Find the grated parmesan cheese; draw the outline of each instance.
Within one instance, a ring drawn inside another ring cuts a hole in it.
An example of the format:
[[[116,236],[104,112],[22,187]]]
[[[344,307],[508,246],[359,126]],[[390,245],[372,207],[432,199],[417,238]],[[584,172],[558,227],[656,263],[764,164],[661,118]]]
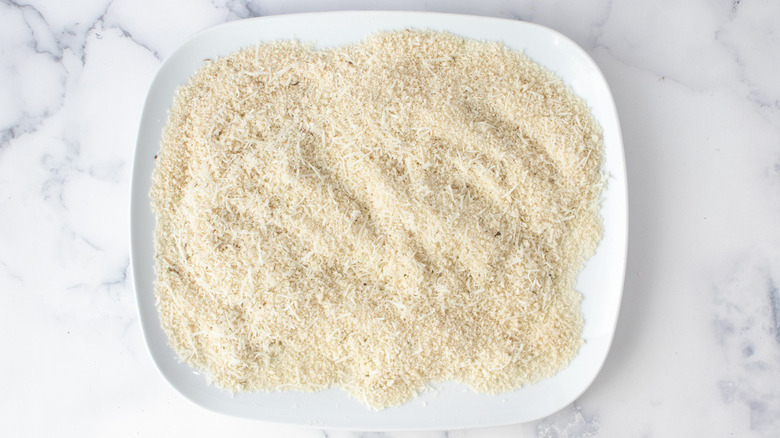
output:
[[[151,195],[156,218],[156,299],[163,327],[181,359],[207,374],[214,385],[233,391],[344,389],[372,408],[403,404],[434,381],[457,380],[485,393],[507,391],[555,374],[569,363],[582,344],[581,296],[574,288],[577,274],[602,237],[599,203],[603,154],[600,128],[586,107],[560,80],[524,56],[499,44],[472,41],[444,33],[408,30],[375,35],[358,44],[326,50],[291,42],[266,43],[208,63],[179,89],[162,139]]]

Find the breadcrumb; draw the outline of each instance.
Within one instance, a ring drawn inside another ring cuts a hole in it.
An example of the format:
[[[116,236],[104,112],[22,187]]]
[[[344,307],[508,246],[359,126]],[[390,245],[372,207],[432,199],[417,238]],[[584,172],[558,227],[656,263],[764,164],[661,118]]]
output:
[[[504,392],[555,374],[569,363],[582,344],[581,296],[575,289],[576,276],[601,239],[600,201],[603,153],[601,130],[585,104],[556,77],[523,55],[497,43],[477,42],[441,32],[406,30],[375,35],[360,43],[321,51],[297,42],[266,43],[208,63],[178,90],[163,137],[150,193],[156,218],[156,300],[164,330],[183,361],[206,373],[213,384],[232,391],[344,389],[373,409],[405,403],[432,382],[454,379],[482,392]]]

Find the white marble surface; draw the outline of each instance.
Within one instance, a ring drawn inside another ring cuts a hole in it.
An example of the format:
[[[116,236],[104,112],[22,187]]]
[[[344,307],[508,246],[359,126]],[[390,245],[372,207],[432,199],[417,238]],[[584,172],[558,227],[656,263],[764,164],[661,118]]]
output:
[[[780,3],[763,1],[610,1],[550,2],[495,0],[465,1],[299,1],[259,0],[246,4],[233,0],[107,1],[1,0],[0,7],[0,349],[3,359],[0,369],[0,436],[158,436],[171,432],[187,436],[394,437],[601,437],[777,436],[780,426],[780,83]],[[613,348],[599,377],[578,401],[556,414],[535,423],[467,431],[371,434],[305,429],[236,419],[211,413],[189,403],[168,386],[153,366],[140,331],[129,274],[128,203],[132,153],[145,92],[162,59],[193,33],[217,23],[253,16],[312,11],[368,8],[457,12],[525,20],[551,27],[571,37],[591,54],[608,78],[621,116],[629,177],[630,237],[624,299]]]

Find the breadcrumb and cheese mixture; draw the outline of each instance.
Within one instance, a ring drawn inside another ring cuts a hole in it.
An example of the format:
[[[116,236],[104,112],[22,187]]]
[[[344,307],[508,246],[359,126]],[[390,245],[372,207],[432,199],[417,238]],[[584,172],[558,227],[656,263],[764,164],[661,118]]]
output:
[[[374,35],[361,43],[325,50],[294,42],[268,43],[207,63],[178,91],[162,141],[150,195],[156,217],[156,299],[163,327],[181,360],[206,373],[213,384],[232,391],[317,390],[338,386],[374,409],[403,404],[434,381],[455,380],[483,392],[504,392],[555,374],[569,363],[582,344],[581,296],[575,289],[576,276],[601,239],[600,201],[603,153],[601,130],[586,106],[559,79],[523,55],[497,43],[476,42],[441,32],[407,30]]]

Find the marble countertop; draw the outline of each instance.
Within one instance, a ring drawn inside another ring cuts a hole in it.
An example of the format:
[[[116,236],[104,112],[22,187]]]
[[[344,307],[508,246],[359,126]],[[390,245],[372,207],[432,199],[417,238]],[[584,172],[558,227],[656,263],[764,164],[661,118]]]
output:
[[[0,376],[0,436],[173,436],[398,437],[602,437],[775,436],[780,428],[780,90],[780,2],[733,1],[641,2],[588,0],[574,3],[494,0],[470,1],[234,1],[230,0],[166,1],[93,0],[78,2],[7,0],[0,2],[0,350],[4,356]],[[464,431],[364,433],[308,429],[237,419],[209,412],[183,399],[158,374],[143,342],[129,272],[129,186],[136,133],[147,88],[162,60],[191,35],[210,26],[247,17],[324,10],[367,9],[442,11],[509,18],[543,24],[572,38],[594,58],[610,83],[621,119],[629,179],[630,233],[624,297],[612,350],[597,380],[577,401],[552,416],[532,423]]]

